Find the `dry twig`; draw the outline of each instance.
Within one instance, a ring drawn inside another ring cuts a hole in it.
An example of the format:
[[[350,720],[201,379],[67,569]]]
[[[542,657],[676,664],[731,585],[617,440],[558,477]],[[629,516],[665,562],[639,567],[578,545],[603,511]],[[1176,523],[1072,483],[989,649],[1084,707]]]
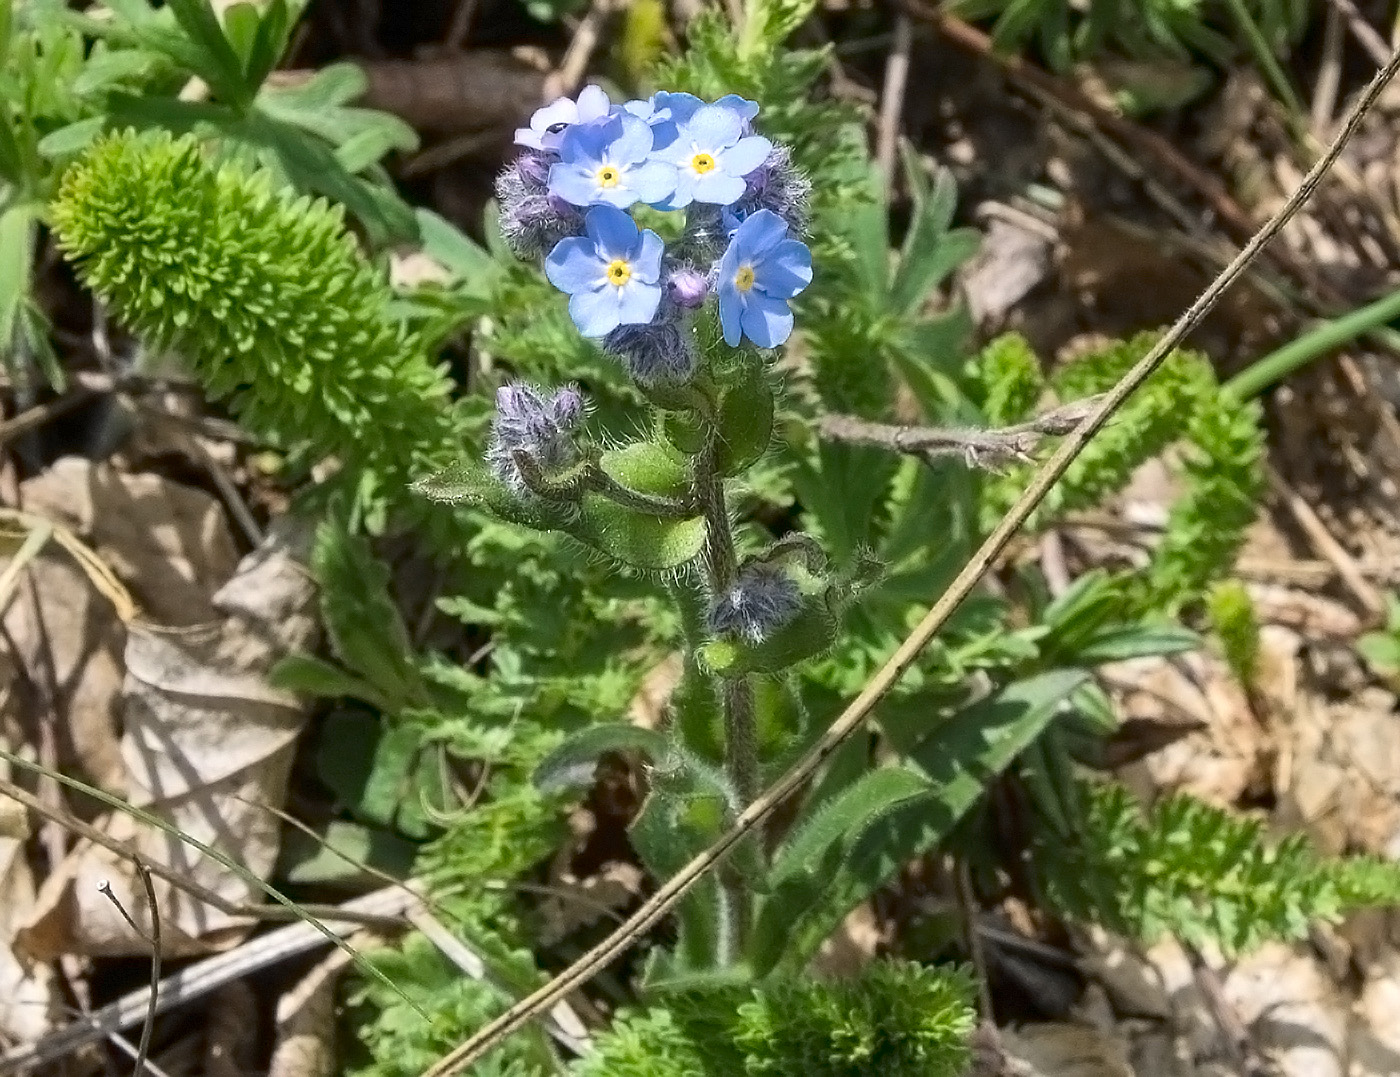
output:
[[[861,727],[876,704],[892,689],[974,588],[1088,442],[1202,319],[1314,192],[1400,66],[1398,50],[1352,107],[1338,135],[1288,199],[1153,347],[1101,400],[1034,475],[1027,488],[910,635],[816,743],[741,814],[730,829],[676,873],[618,929],[547,984],[491,1022],[429,1069],[426,1077],[441,1077],[462,1071],[535,1016],[596,975],[668,914],[696,883],[813,777],[825,761]]]
[[[1061,436],[1069,433],[1092,411],[1102,397],[1097,396],[1066,404],[1026,422],[1001,429],[978,430],[907,426],[868,421],[853,416],[834,414],[822,416],[819,421],[820,433],[829,440],[880,447],[932,461],[940,457],[961,456],[969,466],[995,470],[1013,461],[1031,462],[1030,454],[1046,436]]]

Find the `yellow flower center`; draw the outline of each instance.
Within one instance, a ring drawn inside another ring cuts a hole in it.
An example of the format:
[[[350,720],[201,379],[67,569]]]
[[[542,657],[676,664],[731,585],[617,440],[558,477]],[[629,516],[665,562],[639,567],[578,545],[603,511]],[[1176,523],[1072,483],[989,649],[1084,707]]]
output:
[[[622,287],[630,278],[632,271],[629,263],[623,259],[615,259],[606,267],[607,282],[617,287]]]
[[[617,186],[621,178],[621,172],[617,167],[609,165],[604,165],[597,171],[596,176],[599,186],[606,188],[611,188]]]
[[[747,292],[753,287],[755,280],[755,275],[752,266],[746,265],[739,268],[735,275],[734,282],[737,289],[743,292]]]
[[[704,174],[716,169],[716,162],[712,155],[702,152],[694,155],[692,158],[691,164],[694,171],[699,174]]]

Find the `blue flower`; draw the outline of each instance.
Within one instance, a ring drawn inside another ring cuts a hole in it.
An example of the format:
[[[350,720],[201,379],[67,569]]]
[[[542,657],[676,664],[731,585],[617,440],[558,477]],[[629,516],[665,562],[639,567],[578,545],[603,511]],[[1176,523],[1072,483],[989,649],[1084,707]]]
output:
[[[516,129],[514,140],[516,144],[539,150],[558,150],[568,126],[589,123],[605,118],[613,112],[613,106],[606,93],[598,87],[589,85],[581,91],[576,101],[565,96],[533,112],[529,127]]]
[[[723,336],[728,345],[737,346],[743,334],[760,347],[771,348],[782,344],[791,334],[794,320],[787,302],[808,285],[812,278],[811,253],[804,243],[788,237],[787,226],[776,213],[762,208],[747,217],[739,225],[718,265],[716,286]]]
[[[623,209],[637,202],[661,203],[671,195],[676,186],[676,169],[662,161],[651,159],[653,136],[648,124],[624,111],[604,121],[570,126],[566,131],[560,147],[561,160],[550,169],[549,190],[574,205],[583,206],[603,204]]]
[[[700,108],[705,107],[705,101],[689,93],[662,91],[654,94],[648,102],[630,102],[624,107],[652,125],[655,137],[655,149],[659,151],[671,145],[677,138],[680,126],[689,121]],[[739,117],[743,134],[749,134],[752,121],[759,112],[759,104],[730,93],[717,100],[713,106],[729,110]]]
[[[546,276],[556,287],[570,295],[569,312],[583,336],[601,337],[619,326],[648,324],[658,309],[663,291],[660,279],[663,244],[659,236],[650,230],[640,230],[627,214],[611,206],[597,206],[585,213],[586,236],[563,239],[550,253],[545,261]]]
[[[727,206],[742,198],[747,188],[744,177],[762,165],[773,148],[769,139],[744,134],[744,122],[739,111],[726,105],[715,104],[701,106],[686,120],[679,124],[677,137],[660,155],[676,167],[676,187],[669,203],[669,208],[681,208],[695,201]]]

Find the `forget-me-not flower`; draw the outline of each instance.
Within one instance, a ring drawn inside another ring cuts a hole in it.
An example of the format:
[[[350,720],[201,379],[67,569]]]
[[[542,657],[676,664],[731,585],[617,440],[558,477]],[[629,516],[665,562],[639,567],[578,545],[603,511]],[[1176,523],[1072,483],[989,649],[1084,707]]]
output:
[[[751,214],[740,223],[719,263],[716,284],[721,325],[725,342],[732,347],[738,345],[742,334],[764,349],[775,347],[786,341],[792,331],[794,320],[788,301],[808,286],[812,278],[811,254],[806,245],[788,236],[788,229],[782,218],[770,210],[762,209]]]
[[[689,121],[698,110],[706,105],[702,99],[692,94],[681,92],[659,91],[646,101],[629,102],[624,107],[652,125],[655,137],[655,149],[659,151],[671,145],[677,138],[680,126]],[[736,94],[728,94],[714,102],[712,106],[729,110],[740,118],[742,134],[750,134],[752,121],[759,113],[759,105]]]
[[[567,129],[572,125],[590,123],[607,117],[614,109],[606,93],[599,87],[590,85],[583,89],[576,100],[564,96],[532,113],[529,127],[515,129],[515,144],[539,150],[558,150]]]
[[[663,241],[652,230],[641,230],[627,213],[611,206],[595,206],[585,213],[585,236],[562,239],[546,258],[545,269],[551,284],[570,295],[569,312],[583,336],[601,337],[621,325],[648,324],[652,319],[662,299],[661,268]]]
[[[624,111],[602,122],[570,126],[560,147],[561,160],[551,167],[549,182],[550,192],[577,206],[605,204],[623,209],[637,202],[661,203],[674,192],[676,181],[676,168],[651,157],[653,142],[652,129],[643,121]]]
[[[701,106],[679,126],[676,138],[661,155],[675,165],[677,175],[675,191],[668,204],[671,208],[681,208],[695,201],[728,206],[740,199],[748,188],[744,176],[761,166],[773,148],[769,140],[760,136],[745,135],[743,120],[737,110],[716,104]]]

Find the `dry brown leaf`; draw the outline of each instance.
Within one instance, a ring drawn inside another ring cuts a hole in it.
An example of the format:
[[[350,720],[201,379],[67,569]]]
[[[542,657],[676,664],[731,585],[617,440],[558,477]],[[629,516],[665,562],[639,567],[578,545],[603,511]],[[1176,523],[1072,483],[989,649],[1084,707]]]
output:
[[[1276,1065],[1280,1077],[1341,1077],[1345,1073],[1347,1006],[1316,960],[1280,943],[1269,943],[1239,961],[1225,979],[1223,994],[1250,1032],[1253,1045]]]
[[[279,1000],[277,1010],[277,1041],[268,1069],[268,1077],[331,1077],[335,1070],[337,984],[341,975],[350,966],[351,958],[344,951],[334,950],[312,968],[310,972]],[[352,945],[362,949],[367,939],[351,939]]]
[[[1146,658],[1109,664],[1102,672],[1119,701],[1123,719],[1145,719],[1165,723],[1189,721],[1200,723],[1201,729],[1177,740],[1128,768],[1123,778],[1148,795],[1162,789],[1189,793],[1214,804],[1229,805],[1264,782],[1267,744],[1246,696],[1221,661],[1207,654],[1196,652],[1170,659]]]
[[[643,874],[636,865],[619,861],[611,861],[581,880],[566,873],[550,879],[550,893],[544,896],[539,903],[540,932],[539,945],[546,947],[551,946],[580,928],[587,927],[624,908],[638,898],[642,890]]]
[[[164,817],[184,833],[222,851],[260,879],[268,875],[276,856],[280,823],[265,807],[281,807],[297,738],[306,714],[298,697],[267,685],[267,672],[286,652],[312,648],[315,634],[314,585],[286,539],[275,536],[241,563],[235,576],[212,599],[220,618],[205,624],[175,628],[133,623],[126,649],[122,750],[131,802]],[[95,955],[140,954],[150,949],[97,888],[104,880],[144,931],[150,922],[143,889],[126,858],[86,842],[79,844],[41,890],[40,905],[21,936],[30,952],[45,957],[61,951]],[[234,904],[257,898],[257,889],[175,838],[118,812],[101,823],[110,836]],[[226,947],[239,939],[249,924],[155,879],[165,954],[176,957]]]
[[[0,689],[26,704],[26,709],[52,722],[60,766],[114,792],[124,792],[125,770],[117,744],[127,630],[110,602],[70,553],[52,542],[27,566],[27,577],[3,613],[4,652],[0,667]],[[213,617],[210,595],[232,572],[238,558],[219,503],[209,495],[154,475],[127,475],[81,458],[65,458],[21,486],[22,502],[29,513],[70,529],[112,569],[135,596],[149,619],[166,624],[190,624]],[[33,738],[33,730],[13,731]]]
[[[22,962],[13,950],[16,920],[34,906],[35,884],[25,855],[23,836],[0,836],[0,1044],[10,1045],[35,1042],[58,1026],[59,1000],[53,971],[48,965]]]
[[[1098,1029],[1078,1024],[1052,1022],[1026,1025],[1016,1030],[1003,1030],[1002,1043],[1007,1055],[1029,1067],[1029,1072],[1039,1077],[1134,1077],[1123,1041]]]

